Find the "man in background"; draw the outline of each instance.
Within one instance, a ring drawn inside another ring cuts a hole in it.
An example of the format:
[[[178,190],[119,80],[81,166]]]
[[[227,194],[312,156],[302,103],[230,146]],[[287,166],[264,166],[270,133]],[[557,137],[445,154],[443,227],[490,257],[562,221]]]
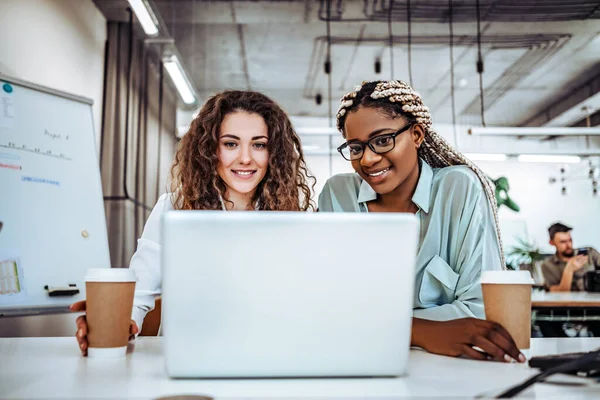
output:
[[[588,254],[577,254],[581,249],[576,252],[573,247],[573,242],[570,232],[572,228],[561,223],[555,223],[548,228],[550,240],[549,243],[556,248],[556,253],[545,260],[542,265],[542,270],[546,285],[551,292],[578,291],[584,291],[584,277],[586,272],[600,269],[600,253],[592,248],[584,248]]]
[[[552,292],[584,291],[584,277],[586,273],[600,267],[600,254],[592,248],[580,248],[575,250],[570,232],[572,228],[561,223],[555,223],[548,228],[550,243],[556,250],[555,254],[545,259],[542,265],[542,272],[545,279],[545,285]],[[600,323],[596,321],[584,321],[577,323],[570,322],[570,317],[597,316],[597,312],[592,310],[572,309],[567,311],[555,309],[550,320],[536,322],[544,337],[555,337],[600,336]],[[538,315],[545,316],[545,311],[538,311]]]

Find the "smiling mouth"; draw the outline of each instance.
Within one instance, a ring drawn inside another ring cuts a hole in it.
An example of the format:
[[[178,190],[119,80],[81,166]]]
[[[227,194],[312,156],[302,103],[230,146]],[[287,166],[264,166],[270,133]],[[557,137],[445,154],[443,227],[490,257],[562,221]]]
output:
[[[377,172],[371,173],[364,172],[369,176],[372,177],[377,177],[381,176],[390,170],[391,167],[388,167],[384,169]]]
[[[241,177],[248,177],[256,173],[256,170],[232,170],[233,173]]]

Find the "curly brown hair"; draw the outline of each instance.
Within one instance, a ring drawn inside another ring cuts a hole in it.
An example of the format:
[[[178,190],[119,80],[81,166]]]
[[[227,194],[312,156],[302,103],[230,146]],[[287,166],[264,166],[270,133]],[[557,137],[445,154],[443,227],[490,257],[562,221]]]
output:
[[[171,189],[174,208],[184,210],[221,210],[220,198],[225,194],[226,185],[217,173],[218,159],[217,153],[221,124],[227,114],[240,111],[259,115],[263,118],[268,128],[267,148],[269,152],[268,171],[258,186],[251,203],[257,204],[259,210],[304,211],[315,208],[311,196],[311,188],[314,188],[316,180],[309,172],[304,159],[300,141],[287,115],[273,100],[261,93],[250,91],[228,90],[215,95],[206,102],[180,142],[171,171]],[[313,181],[310,188],[307,180]]]

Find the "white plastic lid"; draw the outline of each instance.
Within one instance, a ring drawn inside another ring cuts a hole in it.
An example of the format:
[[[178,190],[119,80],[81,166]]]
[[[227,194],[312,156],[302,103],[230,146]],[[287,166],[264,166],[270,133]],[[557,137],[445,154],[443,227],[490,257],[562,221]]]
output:
[[[493,270],[495,271],[482,271],[481,278],[481,284],[528,284],[533,285],[534,281],[529,271],[525,271],[503,270],[499,271]]]
[[[136,282],[136,276],[134,271],[130,269],[126,268],[91,268],[87,270],[85,278],[84,277],[85,282]]]

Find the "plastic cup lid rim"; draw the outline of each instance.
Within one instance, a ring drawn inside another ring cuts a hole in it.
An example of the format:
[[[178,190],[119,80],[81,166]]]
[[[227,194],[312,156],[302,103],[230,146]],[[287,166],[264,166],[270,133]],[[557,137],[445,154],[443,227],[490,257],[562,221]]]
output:
[[[481,278],[481,283],[496,284],[529,284],[533,285],[535,283],[529,271],[502,270],[500,271],[482,271]]]
[[[89,268],[84,278],[85,282],[136,282],[136,276],[134,271],[127,268]]]

